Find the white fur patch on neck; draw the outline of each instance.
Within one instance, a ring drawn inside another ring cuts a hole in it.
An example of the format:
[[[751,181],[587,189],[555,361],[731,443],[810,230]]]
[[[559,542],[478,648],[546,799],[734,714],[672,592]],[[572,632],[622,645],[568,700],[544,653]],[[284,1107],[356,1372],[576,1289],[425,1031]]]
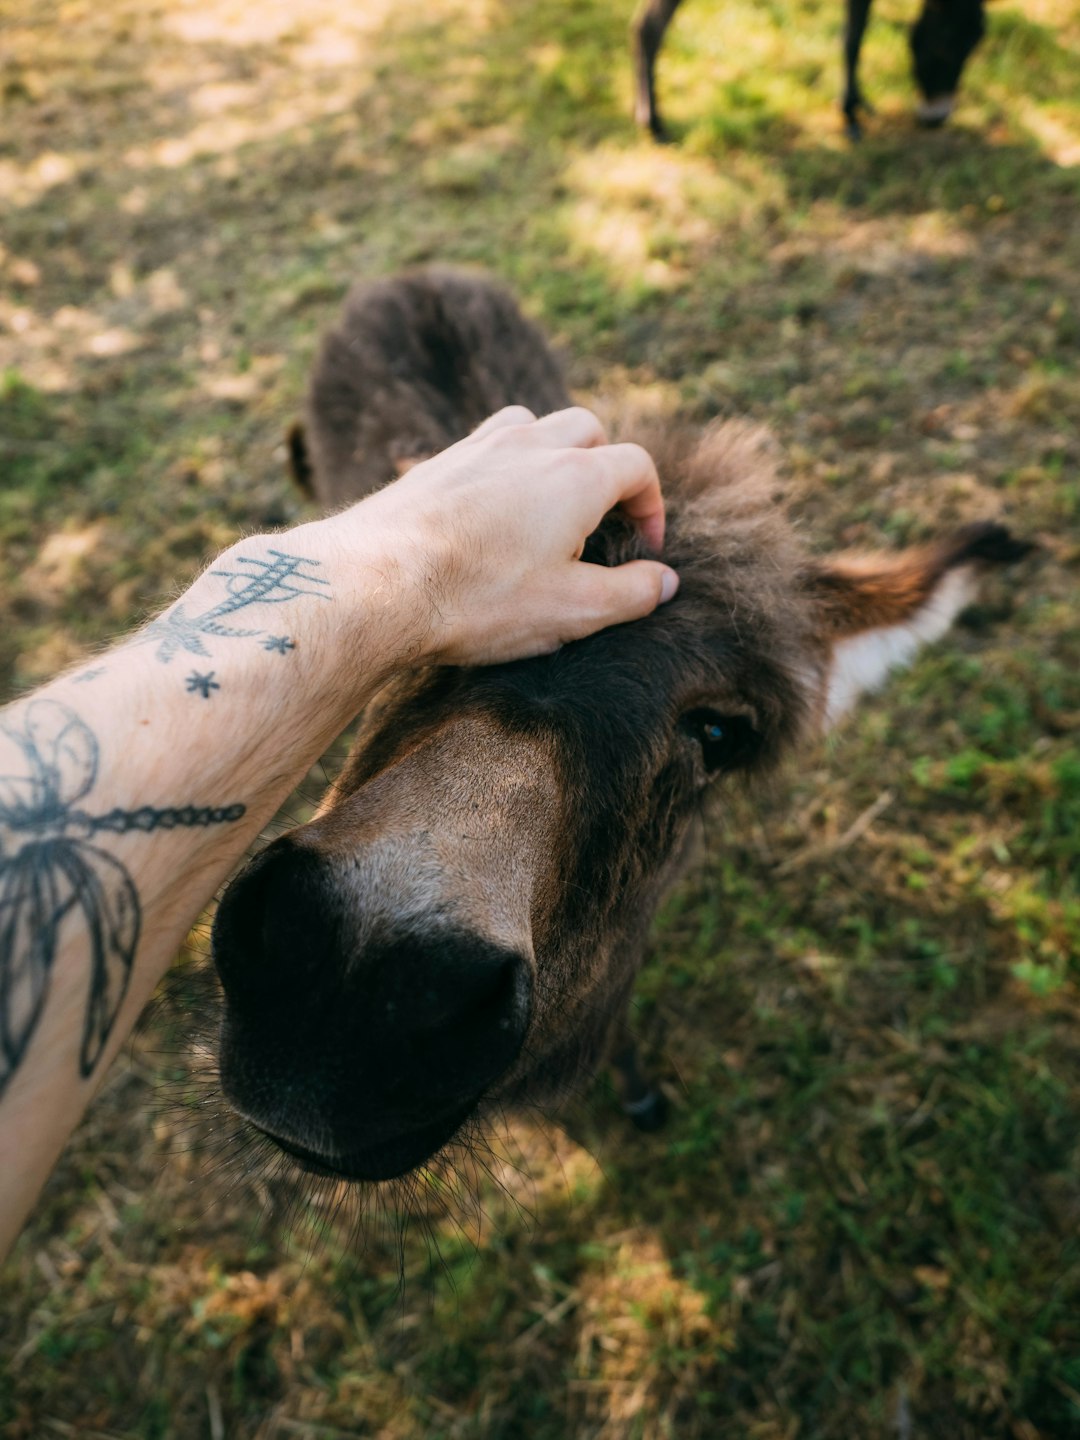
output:
[[[827,687],[826,722],[830,727],[847,714],[861,694],[876,689],[894,669],[909,665],[920,648],[938,640],[947,632],[958,613],[973,599],[976,591],[976,578],[973,567],[965,566],[947,572],[927,601],[903,624],[873,629],[841,640],[834,647]]]

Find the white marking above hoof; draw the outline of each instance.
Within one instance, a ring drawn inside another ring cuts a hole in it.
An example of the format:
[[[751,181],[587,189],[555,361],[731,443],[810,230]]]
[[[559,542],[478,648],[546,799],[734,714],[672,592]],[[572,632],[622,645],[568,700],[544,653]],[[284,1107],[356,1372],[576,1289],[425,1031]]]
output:
[[[916,110],[916,116],[919,123],[926,125],[938,125],[946,121],[952,113],[955,103],[955,94],[949,94],[929,100],[923,100],[918,103]]]

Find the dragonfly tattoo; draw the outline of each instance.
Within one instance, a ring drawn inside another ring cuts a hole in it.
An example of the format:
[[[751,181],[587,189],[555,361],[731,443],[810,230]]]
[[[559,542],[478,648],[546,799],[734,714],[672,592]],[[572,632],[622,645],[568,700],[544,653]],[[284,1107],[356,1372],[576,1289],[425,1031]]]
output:
[[[208,826],[238,821],[245,813],[244,805],[118,808],[97,815],[78,806],[91,793],[98,775],[99,747],[93,732],[70,707],[50,699],[29,703],[20,724],[0,720],[0,729],[21,751],[17,773],[0,774],[0,1097],[26,1053],[47,999],[53,963],[67,928],[82,924],[88,936],[90,974],[79,1058],[80,1075],[88,1078],[101,1055],[126,994],[140,933],[141,911],[137,889],[122,862],[93,842],[98,835]]]
[[[167,664],[181,650],[203,657],[210,656],[205,637],[250,638],[269,635],[263,628],[240,628],[223,622],[239,612],[259,603],[282,603],[303,595],[329,600],[329,582],[312,571],[320,566],[319,561],[269,549],[269,560],[238,555],[235,562],[239,569],[215,569],[210,573],[226,578],[227,597],[216,605],[198,614],[189,615],[182,603],[152,622],[143,633],[143,640],[157,642],[156,658]],[[283,654],[296,647],[287,636],[269,636],[263,648]]]

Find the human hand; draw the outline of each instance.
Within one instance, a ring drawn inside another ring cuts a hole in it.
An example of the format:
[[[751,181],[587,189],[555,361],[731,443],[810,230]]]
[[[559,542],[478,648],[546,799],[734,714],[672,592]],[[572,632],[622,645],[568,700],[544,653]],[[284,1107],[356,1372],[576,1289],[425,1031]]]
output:
[[[585,541],[610,509],[621,506],[656,552],[663,546],[664,513],[658,478],[650,456],[636,444],[608,444],[601,423],[585,408],[568,409],[537,420],[523,407],[509,407],[492,416],[471,435],[440,454],[411,468],[403,477],[334,520],[363,522],[369,544],[373,533],[398,569],[397,602],[422,615],[424,657],[443,663],[487,663],[545,653],[606,626],[640,618],[674,595],[679,581],[673,570],[655,561],[640,560],[609,568],[580,561]]]

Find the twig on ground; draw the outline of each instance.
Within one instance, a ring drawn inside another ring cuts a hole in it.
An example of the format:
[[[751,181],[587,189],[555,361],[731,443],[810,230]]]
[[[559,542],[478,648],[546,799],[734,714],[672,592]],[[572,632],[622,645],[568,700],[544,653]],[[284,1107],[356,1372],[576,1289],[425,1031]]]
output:
[[[778,875],[790,873],[822,859],[828,858],[847,849],[861,838],[874,822],[895,799],[894,792],[885,789],[855,820],[839,837],[820,843],[804,846],[776,867],[774,873]]]

